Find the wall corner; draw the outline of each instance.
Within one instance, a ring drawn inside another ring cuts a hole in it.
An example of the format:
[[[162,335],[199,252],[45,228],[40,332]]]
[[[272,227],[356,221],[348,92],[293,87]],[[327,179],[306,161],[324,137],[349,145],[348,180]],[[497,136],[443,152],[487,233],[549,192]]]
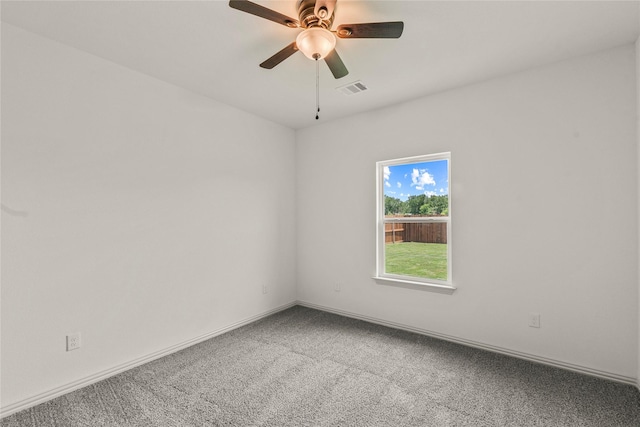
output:
[[[636,128],[637,150],[637,162],[638,194],[638,202],[639,206],[638,215],[639,216],[638,220],[640,224],[640,37],[637,38],[635,45],[635,53],[636,67],[635,71],[636,79]],[[637,362],[636,385],[640,390],[640,255],[637,263],[638,273],[638,336]],[[639,230],[638,240],[640,245],[640,232]]]

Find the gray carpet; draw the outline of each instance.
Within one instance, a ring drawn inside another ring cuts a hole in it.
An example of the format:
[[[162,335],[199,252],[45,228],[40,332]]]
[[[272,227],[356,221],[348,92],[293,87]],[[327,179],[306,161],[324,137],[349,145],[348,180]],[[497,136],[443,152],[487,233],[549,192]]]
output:
[[[254,323],[4,419],[0,423],[4,426],[386,426],[640,426],[640,393],[633,387],[577,374],[431,338],[297,306]]]

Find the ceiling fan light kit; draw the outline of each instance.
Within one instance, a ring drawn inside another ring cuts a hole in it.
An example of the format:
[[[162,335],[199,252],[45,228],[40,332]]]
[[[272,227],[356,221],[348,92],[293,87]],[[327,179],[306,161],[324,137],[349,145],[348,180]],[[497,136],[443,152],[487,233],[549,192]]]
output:
[[[296,41],[297,48],[309,59],[323,59],[335,48],[336,42],[335,36],[329,31],[320,27],[313,27],[305,30],[298,34]]]
[[[346,24],[341,25],[335,30],[331,30],[335,16],[336,4],[337,0],[297,0],[298,20],[294,19],[275,11],[247,0],[230,0],[229,7],[284,25],[289,28],[302,28],[295,41],[290,44],[260,64],[262,68],[271,69],[299,50],[308,58],[317,61],[323,59],[336,79],[342,78],[348,74],[348,70],[336,50],[336,36],[342,39],[365,38],[399,38],[403,32],[404,24],[402,21],[374,23]],[[318,69],[316,63],[316,81],[318,82]],[[317,98],[319,92],[317,87]]]

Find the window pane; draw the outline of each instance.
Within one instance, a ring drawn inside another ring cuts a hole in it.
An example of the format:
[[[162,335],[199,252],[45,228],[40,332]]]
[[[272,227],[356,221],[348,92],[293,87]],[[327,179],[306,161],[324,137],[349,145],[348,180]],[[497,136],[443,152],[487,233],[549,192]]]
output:
[[[384,166],[384,210],[385,218],[408,216],[449,216],[448,175],[448,160],[437,160],[433,161]]]
[[[385,224],[385,273],[446,281],[448,268],[447,227],[446,222],[424,223],[398,223],[393,222]]]

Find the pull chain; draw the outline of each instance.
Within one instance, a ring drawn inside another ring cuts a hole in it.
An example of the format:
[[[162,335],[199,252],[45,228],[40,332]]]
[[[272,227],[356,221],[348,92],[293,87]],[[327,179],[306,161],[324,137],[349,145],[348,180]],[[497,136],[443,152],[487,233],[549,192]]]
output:
[[[316,57],[315,55],[316,69],[316,109],[317,109],[315,117],[317,121],[319,118],[320,107],[319,104],[319,55],[317,55]]]

